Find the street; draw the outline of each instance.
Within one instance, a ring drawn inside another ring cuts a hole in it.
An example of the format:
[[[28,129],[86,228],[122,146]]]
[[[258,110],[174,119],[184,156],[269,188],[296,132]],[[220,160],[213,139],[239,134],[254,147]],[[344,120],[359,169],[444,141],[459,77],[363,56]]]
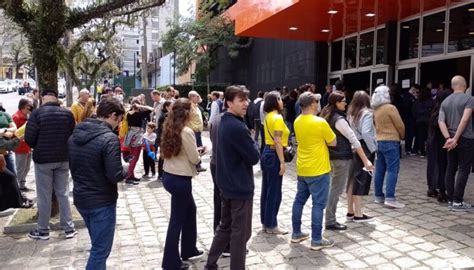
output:
[[[13,93],[1,94],[0,95],[0,101],[3,105],[3,107],[7,110],[5,111],[11,115],[14,114],[17,110],[19,100],[23,97],[25,96],[21,95],[17,95],[19,94],[16,92],[11,92]]]

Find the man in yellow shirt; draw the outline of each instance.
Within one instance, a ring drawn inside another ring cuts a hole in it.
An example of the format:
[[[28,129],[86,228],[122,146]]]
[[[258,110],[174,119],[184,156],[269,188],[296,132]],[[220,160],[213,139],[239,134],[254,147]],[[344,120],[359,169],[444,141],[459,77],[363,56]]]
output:
[[[329,174],[331,170],[328,146],[336,146],[336,136],[328,124],[323,118],[315,116],[318,108],[318,100],[315,94],[309,92],[305,92],[299,96],[299,101],[302,111],[301,115],[294,121],[294,127],[297,143],[298,141],[297,158],[297,179],[298,177],[297,192],[292,211],[292,222],[293,230],[291,242],[298,243],[310,237],[309,234],[301,231],[301,219],[304,206],[310,195],[313,201],[311,219],[312,217],[311,250],[317,250],[334,245],[334,241],[326,239],[322,237],[322,228],[323,212],[326,206],[329,192],[330,180]]]
[[[79,98],[76,102],[75,101],[71,107],[71,111],[74,117],[76,124],[80,122],[81,122],[81,117],[84,111],[84,108],[86,104],[90,97],[89,91],[86,89],[82,89],[79,93]]]

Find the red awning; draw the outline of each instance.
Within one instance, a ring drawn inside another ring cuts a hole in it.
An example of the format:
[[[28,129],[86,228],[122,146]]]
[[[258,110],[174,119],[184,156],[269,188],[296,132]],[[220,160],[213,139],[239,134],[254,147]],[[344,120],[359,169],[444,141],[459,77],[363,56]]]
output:
[[[236,22],[236,35],[243,36],[281,39],[302,40],[329,41],[349,34],[380,25],[392,20],[398,20],[430,10],[463,2],[469,3],[473,1],[457,0],[240,0],[226,12]]]

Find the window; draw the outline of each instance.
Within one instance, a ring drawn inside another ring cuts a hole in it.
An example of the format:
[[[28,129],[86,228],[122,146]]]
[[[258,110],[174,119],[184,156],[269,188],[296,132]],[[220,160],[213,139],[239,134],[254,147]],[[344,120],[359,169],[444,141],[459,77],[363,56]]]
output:
[[[338,42],[333,42],[331,48],[331,71],[336,71],[341,70],[342,50],[342,41],[336,41]]]
[[[354,37],[350,38],[349,38],[345,40],[345,57],[344,61],[345,65],[344,64],[345,69],[349,69],[356,68],[356,63],[357,43],[357,36]]]
[[[374,38],[374,32],[368,32],[370,33],[362,34],[360,36],[360,43],[359,48],[360,46],[359,59],[359,67],[369,66],[373,65],[373,60]]]
[[[424,17],[423,22],[423,37],[422,56],[428,56],[440,54],[444,53],[444,47],[445,25],[445,11]]]
[[[401,23],[400,27],[400,34],[399,55],[400,60],[412,59],[413,58],[418,58],[419,32],[419,20],[418,19],[414,20]]]
[[[384,64],[386,63],[385,58],[386,38],[386,29],[384,28],[377,30],[376,52],[376,64]]]
[[[467,50],[474,48],[474,4],[470,4],[457,8],[450,10],[449,40],[448,45],[448,52],[453,52]]]

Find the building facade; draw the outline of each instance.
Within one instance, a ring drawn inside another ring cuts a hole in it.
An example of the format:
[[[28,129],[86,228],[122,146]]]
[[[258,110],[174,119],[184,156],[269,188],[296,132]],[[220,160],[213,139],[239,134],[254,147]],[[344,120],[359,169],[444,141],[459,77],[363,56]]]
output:
[[[237,35],[256,38],[252,48],[240,56],[248,56],[233,62],[221,55],[222,62],[213,74],[214,82],[243,83],[256,90],[267,90],[285,85],[293,87],[306,82],[316,83],[321,91],[324,84],[332,83],[343,78],[349,91],[362,90],[372,91],[377,85],[397,83],[406,90],[416,83],[424,86],[431,82],[439,82],[449,87],[452,76],[459,74],[466,78],[470,87],[472,83],[474,62],[474,1],[446,0],[401,0],[397,1],[331,0],[320,1],[302,0],[260,1],[256,0],[239,0],[225,12],[235,21]]]

